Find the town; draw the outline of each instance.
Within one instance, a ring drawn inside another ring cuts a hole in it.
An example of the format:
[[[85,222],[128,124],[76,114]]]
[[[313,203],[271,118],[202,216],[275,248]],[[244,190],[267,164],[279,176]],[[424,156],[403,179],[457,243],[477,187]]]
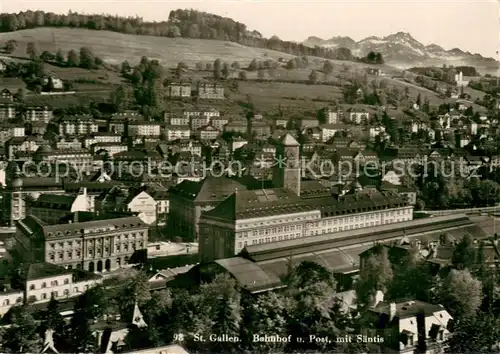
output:
[[[230,19],[192,10],[175,10],[166,25],[113,16],[45,13],[40,10],[0,15],[0,185],[0,351],[14,353],[234,353],[238,352],[433,353],[499,352],[500,348],[500,248],[496,224],[500,202],[500,78],[471,65],[434,65],[397,69],[377,50],[357,57],[347,48],[328,49],[265,38]],[[175,63],[142,52],[136,60],[115,61],[88,45],[68,49],[16,34],[34,31],[81,31],[146,38],[237,43],[259,54],[239,60],[223,56]]]

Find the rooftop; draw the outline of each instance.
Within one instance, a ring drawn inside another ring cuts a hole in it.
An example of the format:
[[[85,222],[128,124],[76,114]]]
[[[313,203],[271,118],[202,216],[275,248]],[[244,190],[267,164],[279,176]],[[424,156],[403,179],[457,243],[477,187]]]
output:
[[[201,215],[210,218],[232,220],[247,219],[275,215],[296,213],[313,210],[308,206],[293,192],[287,189],[281,188],[268,189],[248,190],[238,191],[234,193],[215,208]]]
[[[395,302],[396,308],[396,312],[395,316],[400,319],[408,317],[413,317],[419,314],[425,314],[426,316],[430,316],[434,315],[434,313],[447,310],[441,305],[433,304],[416,300],[409,301]],[[374,307],[369,310],[380,315],[385,315],[390,316],[390,302],[381,302]]]

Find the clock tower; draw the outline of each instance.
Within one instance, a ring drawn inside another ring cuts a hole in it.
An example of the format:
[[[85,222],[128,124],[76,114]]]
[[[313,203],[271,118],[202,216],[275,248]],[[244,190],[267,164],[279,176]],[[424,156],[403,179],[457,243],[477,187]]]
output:
[[[300,196],[300,183],[301,179],[300,156],[299,149],[300,151],[300,145],[294,137],[287,133],[280,140],[276,147],[276,153],[275,164],[273,174],[273,183],[276,188],[285,188],[289,189]]]

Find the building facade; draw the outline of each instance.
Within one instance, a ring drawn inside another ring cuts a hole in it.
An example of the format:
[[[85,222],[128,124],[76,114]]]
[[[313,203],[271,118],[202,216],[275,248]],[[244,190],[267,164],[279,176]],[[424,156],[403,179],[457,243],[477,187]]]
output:
[[[21,251],[25,252],[32,259],[39,262],[45,262],[63,266],[69,269],[77,268],[95,272],[109,271],[125,265],[136,251],[146,249],[148,240],[148,226],[136,216],[52,225],[47,225],[34,216],[30,216],[17,222],[16,243]]]

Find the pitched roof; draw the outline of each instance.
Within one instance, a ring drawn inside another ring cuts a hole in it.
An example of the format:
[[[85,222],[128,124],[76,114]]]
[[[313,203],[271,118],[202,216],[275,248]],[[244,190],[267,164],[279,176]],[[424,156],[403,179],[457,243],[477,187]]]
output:
[[[244,219],[284,214],[289,214],[311,210],[295,193],[290,190],[282,188],[275,188],[273,189],[265,189],[238,191],[234,193],[215,208],[202,214],[202,216],[231,220]]]
[[[421,313],[425,314],[426,316],[430,316],[437,312],[447,310],[441,305],[433,304],[416,300],[409,301],[395,302],[396,308],[396,312],[395,316],[399,318],[413,317]],[[383,302],[378,304],[373,308],[369,310],[372,312],[378,313],[380,315],[390,315],[390,302]]]
[[[21,276],[25,281],[29,281],[39,279],[58,276],[65,274],[72,274],[71,270],[68,270],[63,267],[59,266],[49,263],[44,263],[40,262],[40,263],[25,264],[21,269]]]
[[[33,207],[39,207],[58,208],[70,210],[77,196],[73,195],[46,194],[42,194],[33,204]]]
[[[246,190],[245,186],[237,181],[224,176],[222,177],[217,177],[209,176],[199,182],[195,182],[186,180],[175,186],[168,191],[171,194],[179,195],[185,198],[197,201],[221,201],[228,197],[237,190]]]
[[[280,143],[285,146],[300,146],[300,145],[297,141],[290,133],[286,133],[280,140]]]

